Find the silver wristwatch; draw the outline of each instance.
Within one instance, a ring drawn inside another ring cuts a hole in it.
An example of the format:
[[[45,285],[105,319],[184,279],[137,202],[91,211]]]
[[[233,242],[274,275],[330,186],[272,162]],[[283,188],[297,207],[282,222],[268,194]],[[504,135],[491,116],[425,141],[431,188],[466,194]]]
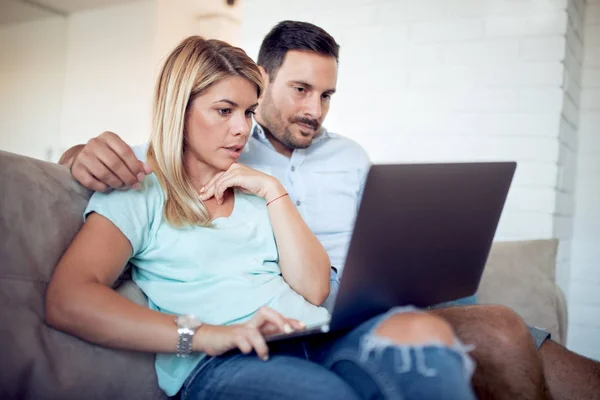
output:
[[[175,322],[177,326],[177,330],[179,338],[177,346],[177,357],[187,357],[191,354],[192,350],[192,344],[194,335],[196,331],[202,324],[200,320],[193,315],[183,315],[176,317]]]

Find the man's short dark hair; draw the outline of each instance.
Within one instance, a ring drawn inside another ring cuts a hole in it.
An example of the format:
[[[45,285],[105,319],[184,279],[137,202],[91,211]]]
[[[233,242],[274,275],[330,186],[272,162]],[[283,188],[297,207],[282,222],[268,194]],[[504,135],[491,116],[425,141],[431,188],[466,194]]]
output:
[[[271,80],[273,80],[282,64],[287,53],[290,50],[314,52],[326,56],[333,56],[338,62],[339,52],[339,46],[332,36],[320,27],[306,22],[290,21],[282,21],[275,26],[266,36],[261,45],[258,57],[258,65],[263,67],[268,74]]]

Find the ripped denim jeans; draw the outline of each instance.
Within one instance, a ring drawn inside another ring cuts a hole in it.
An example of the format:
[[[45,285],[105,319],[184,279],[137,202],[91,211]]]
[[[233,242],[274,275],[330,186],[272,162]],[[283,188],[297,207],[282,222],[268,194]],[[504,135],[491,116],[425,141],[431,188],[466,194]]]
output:
[[[416,311],[412,308],[407,307],[393,310],[386,314],[374,318],[347,332],[308,337],[271,344],[269,361],[262,361],[255,354],[245,355],[235,352],[202,360],[185,383],[180,393],[181,400],[202,399],[334,399],[366,399],[423,400],[444,399],[468,400],[475,399],[470,382],[474,366],[466,348],[456,339],[453,347],[434,342],[417,345],[399,345],[387,338],[378,336],[375,331],[383,319],[396,312]]]

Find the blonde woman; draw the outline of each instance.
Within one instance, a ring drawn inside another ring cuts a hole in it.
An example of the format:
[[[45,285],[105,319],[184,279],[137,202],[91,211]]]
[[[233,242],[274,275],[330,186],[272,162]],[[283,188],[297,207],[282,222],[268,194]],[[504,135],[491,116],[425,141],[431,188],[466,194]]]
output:
[[[461,349],[450,327],[439,318],[415,312],[391,312],[366,322],[351,331],[281,343],[268,348],[264,335],[292,330],[328,319],[328,312],[320,306],[329,293],[330,262],[326,252],[300,216],[281,184],[275,178],[236,163],[247,141],[262,87],[260,70],[242,50],[220,41],[189,37],[169,55],[158,80],[154,104],[153,128],[147,156],[154,173],[148,176],[138,190],[94,194],[85,213],[85,224],[59,262],[47,292],[46,321],[52,326],[89,341],[110,347],[156,353],[156,370],[160,386],[169,397],[178,394],[184,399],[307,399],[401,398],[406,399],[473,399],[470,383],[470,361]],[[134,265],[133,278],[148,297],[150,308],[136,305],[110,289],[129,259]]]

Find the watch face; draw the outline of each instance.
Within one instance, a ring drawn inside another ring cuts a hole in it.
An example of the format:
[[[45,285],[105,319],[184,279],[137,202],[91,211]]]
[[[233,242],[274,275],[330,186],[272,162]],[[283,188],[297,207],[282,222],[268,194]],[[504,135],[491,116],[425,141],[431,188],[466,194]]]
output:
[[[200,326],[202,323],[199,319],[192,315],[181,315],[176,318],[176,323],[178,327],[183,328],[194,329]]]

